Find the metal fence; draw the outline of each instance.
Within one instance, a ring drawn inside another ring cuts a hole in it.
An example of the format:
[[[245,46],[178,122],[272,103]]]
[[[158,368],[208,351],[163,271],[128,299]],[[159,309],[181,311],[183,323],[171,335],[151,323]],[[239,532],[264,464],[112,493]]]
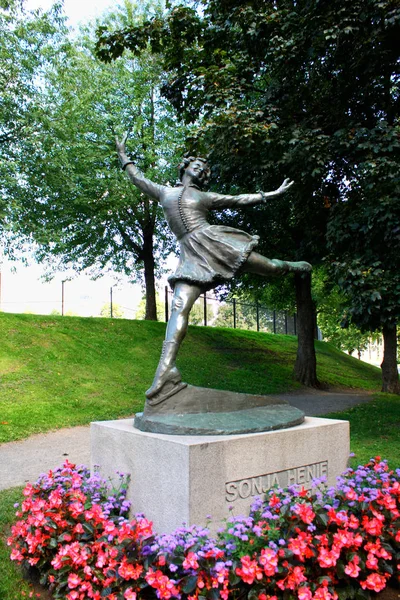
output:
[[[194,305],[191,311],[189,319],[190,324],[195,325],[227,327],[265,332],[279,334],[297,335],[297,331],[296,314],[289,314],[288,311],[281,311],[273,310],[259,303],[248,303],[239,301],[235,299],[223,301],[210,295],[202,294]],[[165,321],[167,322],[169,318],[172,296],[170,289],[166,285],[164,294],[165,312]]]

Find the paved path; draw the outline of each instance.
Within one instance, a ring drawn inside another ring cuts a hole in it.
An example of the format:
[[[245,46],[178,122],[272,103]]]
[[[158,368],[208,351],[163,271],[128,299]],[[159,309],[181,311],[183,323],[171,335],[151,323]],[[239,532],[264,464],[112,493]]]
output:
[[[29,481],[35,481],[40,474],[61,465],[66,458],[72,463],[90,465],[90,443],[89,426],[63,429],[43,434],[35,435],[25,440],[0,444],[0,490],[24,484]],[[332,412],[341,411],[361,403],[368,402],[372,397],[366,393],[362,394],[335,393],[315,391],[305,393],[293,393],[283,396],[294,406],[304,411],[307,416],[320,416]]]

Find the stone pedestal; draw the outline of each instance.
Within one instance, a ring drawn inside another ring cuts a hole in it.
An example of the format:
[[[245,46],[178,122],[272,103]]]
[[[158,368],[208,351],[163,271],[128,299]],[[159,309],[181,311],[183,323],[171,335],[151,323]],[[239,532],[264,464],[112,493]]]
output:
[[[117,470],[131,475],[128,497],[132,504],[132,513],[144,513],[154,524],[156,533],[170,532],[184,523],[201,525],[206,523],[208,514],[212,517],[212,530],[216,530],[222,520],[232,514],[236,515],[247,514],[253,499],[276,484],[282,487],[294,484],[310,487],[312,478],[327,475],[329,485],[334,485],[337,476],[345,470],[349,454],[349,423],[345,421],[306,417],[303,424],[288,429],[240,435],[198,436],[158,434],[139,431],[133,425],[133,420],[96,422],[91,424],[92,469],[96,464],[103,476],[114,478]]]

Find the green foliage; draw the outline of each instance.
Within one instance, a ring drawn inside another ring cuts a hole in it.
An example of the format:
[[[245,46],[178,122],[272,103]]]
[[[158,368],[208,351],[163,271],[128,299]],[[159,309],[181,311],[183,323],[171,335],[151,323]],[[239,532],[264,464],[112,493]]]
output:
[[[25,142],[34,143],[39,129],[38,119],[41,112],[41,93],[43,72],[57,56],[61,59],[65,50],[64,46],[66,31],[59,4],[55,4],[49,12],[22,12],[21,3],[15,0],[3,2],[0,7],[0,87],[1,91],[0,112],[0,228],[3,243],[5,242],[4,233],[17,216],[20,197],[19,190],[24,188],[24,183],[21,179],[19,166],[22,159],[22,147]]]
[[[348,322],[347,315],[347,307],[346,298],[338,286],[330,279],[326,269],[320,268],[314,273],[313,282],[313,295],[316,301],[318,307],[317,320],[325,340],[331,343],[337,348],[352,354],[356,352],[360,355],[376,337],[369,332],[363,333],[355,325]]]
[[[112,318],[124,318],[124,311],[122,307],[118,304],[114,303],[112,305]],[[111,307],[110,303],[105,303],[101,308],[99,316],[102,317],[111,318]]]
[[[26,182],[25,197],[18,231],[32,236],[40,245],[37,255],[41,261],[54,254],[62,264],[72,263],[78,270],[90,267],[103,269],[106,265],[129,274],[136,273],[138,263],[142,268],[146,232],[153,239],[153,233],[158,231],[153,243],[153,253],[157,253],[160,259],[171,247],[171,241],[161,225],[161,209],[137,191],[120,171],[114,144],[115,135],[130,129],[133,133],[130,147],[139,166],[153,179],[171,179],[175,174],[165,166],[177,162],[170,144],[173,136],[175,149],[179,136],[172,113],[157,91],[161,75],[160,67],[149,53],[138,59],[128,56],[109,67],[95,59],[91,52],[91,30],[82,33],[79,39],[69,42],[68,55],[54,62],[46,74],[46,88],[42,99],[43,107],[35,143],[25,147],[21,175]],[[115,22],[118,15],[108,19]]]
[[[372,330],[384,323],[397,321],[400,289],[396,264],[399,253],[399,181],[398,168],[399,146],[399,89],[397,40],[400,20],[400,6],[395,0],[368,0],[295,3],[285,0],[279,3],[204,0],[201,12],[181,5],[173,8],[164,20],[150,19],[143,27],[108,33],[101,30],[96,50],[103,59],[111,60],[128,48],[140,53],[145,39],[150,41],[155,51],[163,52],[164,65],[169,75],[163,91],[188,123],[199,118],[199,126],[192,142],[196,147],[209,149],[218,182],[234,189],[265,187],[286,174],[296,180],[288,203],[286,197],[262,209],[254,209],[244,216],[230,215],[230,221],[261,233],[261,247],[268,256],[279,251],[283,258],[300,257],[317,265],[326,254],[326,228],[329,220],[329,241],[335,276],[346,293],[352,319],[361,327]]]
[[[28,239],[36,243],[36,259],[45,263],[50,273],[71,266],[79,271],[88,268],[96,275],[109,268],[130,275],[131,279],[145,282],[147,296],[153,296],[154,275],[161,273],[163,260],[175,245],[172,236],[165,227],[161,207],[138,191],[121,171],[115,147],[115,136],[130,131],[129,150],[138,166],[149,177],[162,183],[176,181],[177,149],[183,138],[183,129],[178,125],[172,107],[159,95],[163,75],[160,61],[146,49],[140,58],[128,54],[111,66],[100,62],[93,54],[93,25],[80,31],[74,39],[61,26],[57,33],[62,50],[45,60],[37,47],[41,67],[39,84],[35,88],[35,110],[30,104],[26,110],[32,123],[32,135],[19,137],[13,164],[14,175],[2,178],[5,202],[15,207],[12,223],[15,240]],[[109,26],[115,27],[142,22],[145,6],[126,1],[122,8],[104,17]],[[25,76],[30,86],[35,75],[32,67]],[[161,10],[157,3],[153,3],[153,14]],[[25,43],[25,30],[19,33]]]
[[[165,332],[165,323],[119,319],[0,314],[0,331],[2,342],[0,353],[0,371],[2,375],[2,384],[0,388],[0,442],[10,441],[51,429],[128,416],[144,407],[145,392],[152,380],[156,369]],[[190,327],[177,363],[185,380],[194,385],[257,394],[271,394],[289,391],[301,387],[291,379],[297,346],[296,337],[212,327]],[[319,365],[318,377],[329,386],[377,390],[379,386],[380,370],[343,354],[328,344],[317,341],[316,346]]]
[[[157,316],[157,321],[165,321],[165,303],[161,299],[159,294],[157,292],[156,296]],[[135,319],[141,320],[145,319],[146,311],[146,300],[145,296],[143,296],[137,308],[135,315]]]

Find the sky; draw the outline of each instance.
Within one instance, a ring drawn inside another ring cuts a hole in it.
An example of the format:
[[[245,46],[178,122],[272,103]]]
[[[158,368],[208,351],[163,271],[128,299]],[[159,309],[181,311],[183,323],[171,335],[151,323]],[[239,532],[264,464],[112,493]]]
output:
[[[81,316],[98,316],[102,308],[106,303],[110,303],[110,289],[113,285],[113,305],[118,304],[123,310],[124,317],[129,318],[135,317],[137,307],[143,295],[143,291],[140,285],[134,285],[130,283],[127,277],[123,277],[107,275],[95,281],[85,274],[77,275],[62,286],[62,280],[66,278],[66,274],[58,273],[49,283],[43,280],[45,268],[31,260],[29,266],[25,266],[22,262],[10,262],[0,256],[0,310],[7,312],[28,312],[40,314],[49,314],[53,311],[62,312],[62,290],[64,286],[64,314],[70,313]],[[109,8],[115,9],[116,3],[109,0],[64,0],[64,10],[72,27],[98,17]],[[26,0],[25,5],[26,9],[31,10],[39,8],[46,10],[53,4],[52,0]],[[161,293],[166,282],[166,278],[159,282]],[[171,257],[171,270],[176,259]]]
[[[64,11],[68,18],[71,25],[74,26],[81,22],[89,21],[101,15],[106,10],[109,8],[115,9],[116,3],[111,0],[64,0]],[[53,3],[53,0],[26,0],[25,7],[29,10],[33,10],[39,8],[46,10],[50,8]]]

